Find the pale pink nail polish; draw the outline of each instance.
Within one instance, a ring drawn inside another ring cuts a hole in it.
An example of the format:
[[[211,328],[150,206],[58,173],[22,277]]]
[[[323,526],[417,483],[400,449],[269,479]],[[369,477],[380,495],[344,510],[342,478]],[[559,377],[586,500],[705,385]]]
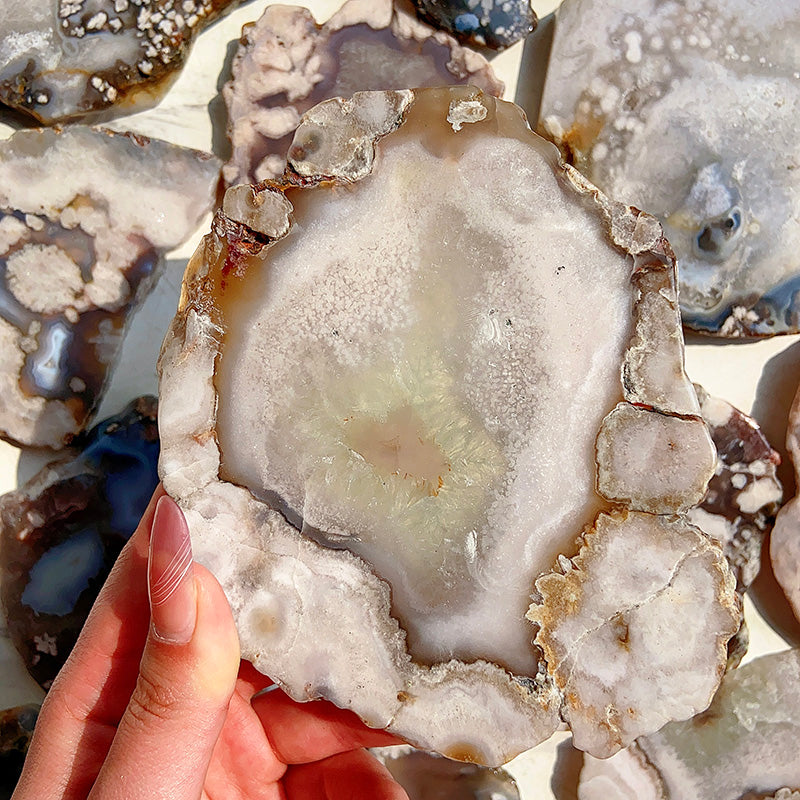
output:
[[[196,621],[196,598],[193,577],[191,544],[188,527],[182,512],[173,499],[164,495],[157,503],[151,530],[148,569],[148,584],[153,634],[162,641],[175,644],[185,644],[191,639]]]

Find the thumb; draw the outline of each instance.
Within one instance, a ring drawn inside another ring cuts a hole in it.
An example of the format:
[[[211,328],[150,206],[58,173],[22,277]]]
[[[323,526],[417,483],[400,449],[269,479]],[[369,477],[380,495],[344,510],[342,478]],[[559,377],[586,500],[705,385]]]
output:
[[[214,746],[222,728],[235,683],[240,661],[238,638],[230,609],[221,587],[208,571],[193,562],[188,527],[178,505],[166,495],[158,501],[151,530],[148,573],[151,614],[150,631],[141,661],[138,681],[89,798],[136,800],[155,797],[188,800],[200,797]]]

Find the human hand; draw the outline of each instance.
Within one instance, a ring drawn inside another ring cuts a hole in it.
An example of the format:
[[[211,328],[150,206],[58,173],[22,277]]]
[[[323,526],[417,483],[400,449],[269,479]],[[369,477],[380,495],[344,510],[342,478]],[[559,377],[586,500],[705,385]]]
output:
[[[252,697],[272,683],[240,658],[238,639],[229,605],[219,584],[207,570],[192,561],[188,529],[179,507],[159,488],[102,590],[73,651],[46,698],[13,800],[98,800],[160,798],[180,800],[407,800],[406,794],[364,747],[399,743],[392,735],[365,727],[354,715],[324,702],[297,704],[279,690]]]

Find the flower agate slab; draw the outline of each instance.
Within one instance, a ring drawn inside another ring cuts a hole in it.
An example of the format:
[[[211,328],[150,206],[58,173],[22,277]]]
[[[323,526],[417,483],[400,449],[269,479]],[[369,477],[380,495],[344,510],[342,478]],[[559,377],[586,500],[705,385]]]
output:
[[[435,26],[446,30],[460,40],[470,44],[501,50],[520,40],[532,32],[536,28],[537,19],[531,7],[530,0],[470,0],[413,0],[421,17]]]
[[[554,140],[585,175],[611,196],[657,215],[678,259],[682,321],[693,329],[726,337],[769,335],[800,331],[800,141],[795,133],[800,106],[800,4],[797,0],[766,5],[740,0],[699,0],[690,4],[651,0],[567,0],[559,7],[538,127]]]
[[[0,11],[0,102],[29,114],[46,124],[73,119],[117,106],[129,112],[133,106],[149,106],[157,102],[182,66],[195,35],[224,9],[239,0],[27,0],[5,3]]]
[[[680,515],[702,499],[715,465],[714,449],[685,372],[672,254],[654,218],[608,200],[527,127],[522,110],[471,88],[365,93],[324,102],[307,113],[294,138],[283,183],[229,188],[212,229],[188,266],[180,309],[165,340],[160,365],[161,474],[165,487],[187,513],[196,556],[222,580],[237,618],[244,655],[298,699],[326,698],[426,749],[493,767],[548,737],[564,717],[587,731],[581,746],[605,755],[671,719],[688,717],[708,704],[724,669],[726,642],[740,625],[735,583],[720,548]],[[573,681],[562,679],[567,659],[575,665]],[[593,631],[597,645],[582,646]]]
[[[759,572],[763,539],[772,526],[784,494],[776,473],[781,457],[770,445],[755,420],[737,409],[725,400],[709,395],[702,387],[695,385],[703,417],[708,426],[717,451],[718,459],[714,477],[710,481],[708,491],[701,504],[688,513],[689,520],[719,542],[735,574],[739,591],[745,591],[753,582]]]
[[[797,746],[800,729],[800,650],[790,651],[764,656],[727,673],[710,707],[691,720],[670,723],[657,733],[641,738],[631,747],[604,761],[586,755],[578,792],[579,800],[707,800],[712,797],[718,800],[796,800],[800,793],[792,790],[800,785],[800,751]]]
[[[61,447],[85,427],[97,405],[121,342],[128,317],[156,281],[162,254],[187,239],[214,202],[220,164],[214,157],[164,142],[73,125],[64,129],[19,131],[0,145],[0,436],[23,445]]]
[[[157,465],[159,450],[155,397],[140,397],[123,412],[100,423],[83,437],[81,452],[47,466],[21,488],[0,498],[0,569],[3,609],[6,615],[9,634],[32,676],[46,689],[68,657],[96,597],[123,545],[134,531],[158,482]]]
[[[232,80],[222,89],[228,111],[228,130],[233,152],[223,171],[227,184],[252,183],[283,175],[287,153],[302,114],[321,101],[337,96],[349,96],[361,90],[387,90],[469,83],[500,97],[504,89],[484,57],[461,46],[450,36],[419,21],[400,4],[395,5],[389,0],[350,0],[321,27],[306,8],[281,5],[269,6],[259,20],[243,27],[239,50],[232,65]]]
[[[39,706],[31,704],[0,711],[0,797],[8,798],[12,795],[22,769],[39,711]]]

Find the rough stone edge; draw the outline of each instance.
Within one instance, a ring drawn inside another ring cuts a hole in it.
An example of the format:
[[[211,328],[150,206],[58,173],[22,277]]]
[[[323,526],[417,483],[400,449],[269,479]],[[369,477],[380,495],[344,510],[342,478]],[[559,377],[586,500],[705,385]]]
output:
[[[594,539],[614,534],[619,525],[625,525],[630,517],[639,517],[643,520],[653,520],[659,525],[677,530],[682,525],[679,535],[697,537],[693,548],[685,553],[676,566],[671,580],[675,578],[682,565],[690,559],[717,554],[713,567],[720,573],[715,594],[719,608],[729,611],[735,625],[730,632],[724,631],[717,635],[716,677],[713,687],[698,707],[690,707],[684,720],[709,707],[726,671],[728,659],[727,643],[736,633],[742,619],[741,597],[735,591],[735,579],[728,566],[720,545],[682,515],[661,515],[644,512],[615,509],[610,512],[600,512],[595,519],[579,536],[576,543],[576,554],[570,558],[560,555],[552,571],[543,574],[535,581],[535,592],[527,616],[537,627],[535,643],[541,649],[551,680],[559,687],[563,700],[561,712],[562,718],[571,727],[567,699],[572,670],[565,679],[559,680],[555,674],[569,657],[569,652],[553,666],[548,659],[554,648],[545,641],[549,636],[544,603],[544,594],[561,595],[567,603],[577,604],[583,602],[569,587],[569,581],[581,572],[591,579],[592,573],[585,562],[593,560],[602,549],[594,546]],[[586,752],[601,759],[606,759],[624,751],[638,737],[653,734],[656,730],[641,731],[634,736],[625,730],[626,717],[620,713],[620,725],[600,724],[609,731],[608,739],[616,735],[617,741],[604,749],[599,745],[592,749],[586,748]],[[573,745],[579,749],[585,749],[576,741],[585,733],[586,725],[582,724],[583,731],[574,733]],[[602,624],[611,624],[614,618],[610,616]],[[627,614],[631,608],[617,610]],[[667,718],[666,722],[681,720]]]

